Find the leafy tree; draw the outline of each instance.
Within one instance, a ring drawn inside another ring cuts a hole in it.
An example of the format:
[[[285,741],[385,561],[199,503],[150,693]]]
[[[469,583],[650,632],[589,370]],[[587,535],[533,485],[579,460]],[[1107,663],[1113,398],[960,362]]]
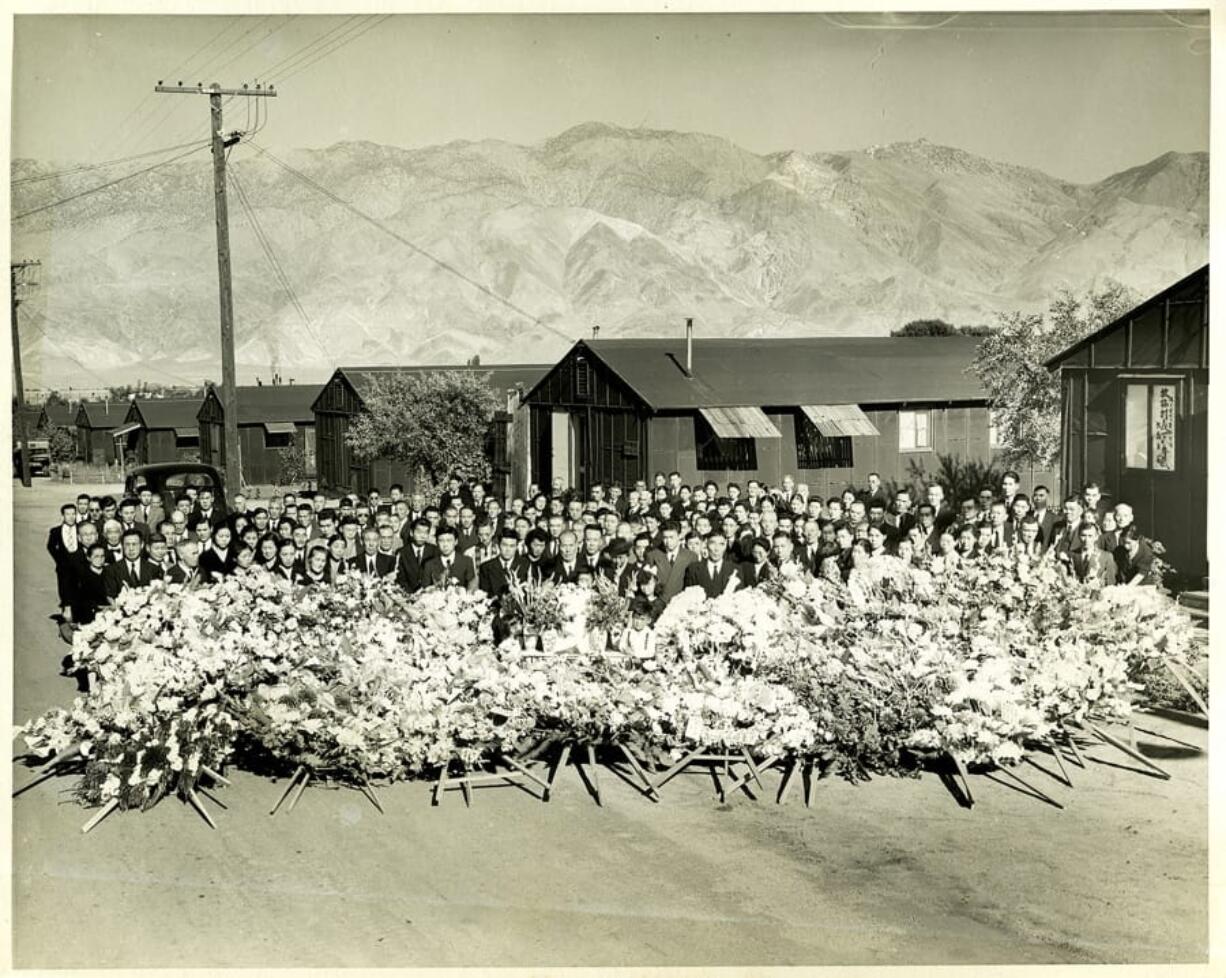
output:
[[[56,427],[49,433],[49,451],[52,462],[57,464],[74,461],[77,447],[76,440],[67,428],[61,427]]]
[[[488,480],[491,465],[484,449],[488,426],[500,402],[489,386],[489,374],[466,371],[442,371],[380,378],[365,399],[365,409],[351,425],[345,439],[358,457],[366,460],[386,456],[402,462],[414,476],[418,490],[434,498],[454,471],[462,472],[468,480]]]
[[[951,455],[937,454],[938,467],[934,470],[929,470],[921,463],[913,460],[908,463],[908,475],[914,505],[924,501],[927,483],[934,482],[940,484],[944,491],[946,502],[956,509],[967,498],[976,497],[983,487],[998,489],[1005,470],[999,467],[995,460],[987,462]]]
[[[1096,330],[1120,317],[1139,302],[1139,295],[1120,283],[1111,280],[1102,288],[1079,298],[1065,289],[1058,293],[1045,314],[1010,313],[999,316],[999,328],[987,335],[978,347],[973,367],[987,391],[994,411],[1005,464],[1033,463],[1042,467],[1052,467],[1059,457],[1061,404],[1059,377],[1045,366],[1046,360]]]
[[[45,406],[60,405],[64,407],[70,407],[70,403],[58,390],[51,390],[48,394],[45,400]]]
[[[307,466],[305,452],[296,445],[288,447],[277,449],[278,464],[277,485],[294,486],[305,483],[307,476]]]
[[[902,327],[891,332],[890,336],[984,336],[989,335],[995,331],[993,327],[981,324],[977,325],[956,326],[940,319],[916,319],[908,322]]]
[[[951,336],[958,335],[959,331],[957,327],[940,319],[917,319],[907,323],[902,327],[891,332],[891,336]]]

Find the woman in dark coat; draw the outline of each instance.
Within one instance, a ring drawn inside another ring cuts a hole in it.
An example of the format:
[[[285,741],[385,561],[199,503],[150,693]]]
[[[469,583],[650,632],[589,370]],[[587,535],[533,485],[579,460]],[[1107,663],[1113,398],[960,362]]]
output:
[[[232,545],[232,531],[226,523],[220,523],[213,529],[211,546],[200,555],[200,566],[212,581],[232,573],[237,565],[235,549]]]

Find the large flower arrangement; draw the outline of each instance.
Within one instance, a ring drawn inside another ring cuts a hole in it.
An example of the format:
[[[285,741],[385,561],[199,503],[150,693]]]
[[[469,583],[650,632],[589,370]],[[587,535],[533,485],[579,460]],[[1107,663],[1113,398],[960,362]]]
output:
[[[815,759],[853,781],[875,774],[915,774],[927,754],[943,751],[968,764],[1013,764],[1057,727],[1089,716],[1126,717],[1141,674],[1165,658],[1186,665],[1193,655],[1190,621],[1168,596],[1152,588],[1095,588],[1070,581],[1051,560],[1017,562],[1001,556],[932,573],[891,558],[875,558],[854,569],[848,582],[780,573],[767,586],[707,597],[695,587],[673,599],[656,626],[655,653],[641,658],[587,645],[589,612],[602,628],[621,623],[623,599],[565,584],[517,587],[510,601],[526,625],[561,636],[541,651],[512,638],[494,645],[490,600],[456,587],[430,588],[408,597],[395,584],[351,575],[335,586],[299,588],[258,573],[241,573],[205,588],[155,585],[122,594],[116,604],[75,634],[74,660],[92,676],[91,693],[20,728],[30,752],[46,758],[78,745],[86,763],[77,795],[84,804],[147,808],[169,793],[189,794],[205,770],[217,771],[241,743],[244,760],[264,766],[297,766],[357,783],[418,776],[458,759],[470,766],[496,756],[514,756],[543,737],[621,744],[660,762],[699,749]]]

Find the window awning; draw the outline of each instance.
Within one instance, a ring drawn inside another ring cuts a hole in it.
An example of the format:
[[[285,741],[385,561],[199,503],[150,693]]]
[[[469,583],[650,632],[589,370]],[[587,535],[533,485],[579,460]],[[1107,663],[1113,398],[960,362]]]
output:
[[[110,435],[113,439],[123,437],[142,426],[138,423],[131,423],[119,427],[112,430]]]
[[[295,422],[265,422],[263,426],[268,434],[294,434],[296,427]]]
[[[782,438],[780,432],[761,409],[757,407],[724,407],[720,408],[701,408],[700,412],[710,425],[716,435],[722,438]]]
[[[199,431],[197,427],[175,427],[174,431],[177,438],[195,438],[199,436]]]
[[[880,432],[859,407],[853,403],[843,405],[805,405],[800,408],[824,437],[850,436],[880,436]]]

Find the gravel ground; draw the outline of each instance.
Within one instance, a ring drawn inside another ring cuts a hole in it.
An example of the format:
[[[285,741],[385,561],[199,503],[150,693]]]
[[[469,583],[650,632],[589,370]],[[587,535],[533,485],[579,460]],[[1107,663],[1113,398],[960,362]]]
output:
[[[610,772],[603,773],[604,807],[594,805],[577,773],[565,772],[549,805],[513,788],[478,790],[468,810],[458,792],[432,808],[425,784],[405,784],[381,791],[382,816],[356,791],[310,788],[292,813],[268,816],[284,785],[241,772],[219,793],[214,832],[189,807],[169,800],[147,814],[114,815],[85,837],[79,830],[90,814],[70,802],[68,778],[48,781],[13,801],[13,965],[22,968],[124,967],[774,965],[1136,963],[1197,963],[1208,956],[1207,787],[1207,730],[1152,716],[1138,717],[1140,749],[1173,774],[1169,782],[1148,776],[1120,752],[1095,747],[1085,771],[1070,767],[1074,790],[1030,768],[1022,776],[1066,806],[1060,811],[991,776],[972,776],[973,810],[960,807],[938,778],[878,779],[859,787],[828,779],[816,785],[811,809],[795,794],[781,807],[772,802],[779,775],[766,774],[767,794],[716,801],[708,775],[681,776],[654,805]],[[63,647],[47,617],[55,609],[54,576],[43,542],[61,501],[78,491],[37,481],[33,490],[15,490],[15,721],[71,700],[75,684],[56,674]],[[16,764],[17,788],[34,775]]]

